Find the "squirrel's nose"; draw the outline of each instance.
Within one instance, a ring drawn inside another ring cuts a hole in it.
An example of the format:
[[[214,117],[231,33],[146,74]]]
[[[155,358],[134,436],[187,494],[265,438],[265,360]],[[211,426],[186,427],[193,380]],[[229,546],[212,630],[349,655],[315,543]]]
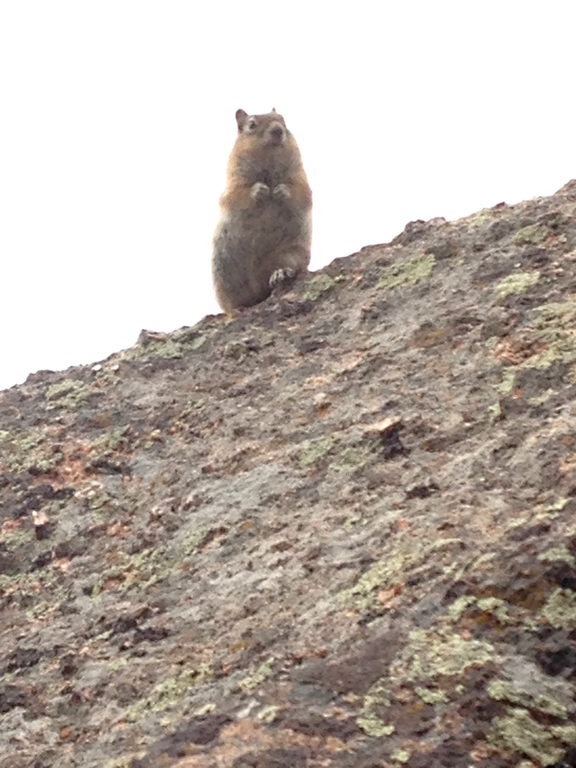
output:
[[[276,126],[272,127],[270,133],[273,139],[278,141],[282,139],[284,134],[284,129],[279,125],[274,125]]]

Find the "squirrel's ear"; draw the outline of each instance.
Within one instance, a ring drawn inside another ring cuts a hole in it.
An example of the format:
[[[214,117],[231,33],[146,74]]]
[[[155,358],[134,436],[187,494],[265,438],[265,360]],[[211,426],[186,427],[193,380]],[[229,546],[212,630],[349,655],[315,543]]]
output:
[[[239,132],[241,132],[248,116],[246,112],[242,109],[238,109],[235,114],[236,120],[238,127]]]
[[[271,111],[273,113],[277,113],[276,109],[275,108],[274,106]]]

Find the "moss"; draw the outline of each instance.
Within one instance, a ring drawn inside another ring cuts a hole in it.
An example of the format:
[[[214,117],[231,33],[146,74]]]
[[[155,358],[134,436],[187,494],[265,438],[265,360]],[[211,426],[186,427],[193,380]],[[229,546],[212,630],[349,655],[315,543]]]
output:
[[[549,597],[542,611],[542,615],[548,623],[556,628],[570,631],[576,629],[576,592],[571,590],[558,588]]]
[[[324,293],[332,289],[336,281],[327,274],[321,274],[309,280],[304,298],[307,300],[315,301]]]
[[[272,675],[274,659],[271,658],[264,662],[250,675],[242,679],[239,683],[240,686],[245,692],[249,692],[258,686]]]
[[[380,289],[392,289],[401,286],[408,286],[413,285],[423,280],[428,279],[435,265],[436,260],[433,254],[427,253],[403,260],[384,269],[382,276],[376,286]]]
[[[500,281],[495,285],[494,289],[496,293],[500,298],[504,298],[510,295],[515,295],[525,293],[531,287],[537,283],[541,274],[537,271],[532,272],[521,272],[510,275]]]
[[[547,724],[542,725],[533,718],[526,710],[518,708],[510,708],[505,716],[495,719],[488,739],[494,745],[505,750],[517,752],[534,760],[540,765],[551,765],[561,760],[568,746],[576,743],[576,726],[558,726]]]
[[[526,244],[530,244],[537,245],[542,243],[549,237],[549,232],[546,227],[538,224],[532,224],[524,227],[517,231],[513,238],[514,242],[521,245]]]

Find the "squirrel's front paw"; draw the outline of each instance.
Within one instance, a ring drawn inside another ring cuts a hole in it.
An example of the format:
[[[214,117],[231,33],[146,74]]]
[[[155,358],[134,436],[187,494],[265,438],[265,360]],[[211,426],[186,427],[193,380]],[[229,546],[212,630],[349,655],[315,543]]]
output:
[[[285,200],[291,198],[291,193],[288,185],[284,184],[279,184],[275,186],[272,192],[273,197],[277,200]]]
[[[271,275],[269,279],[269,285],[271,290],[272,290],[279,285],[288,282],[294,278],[296,274],[295,269],[288,267],[286,268],[280,268],[275,270]]]
[[[264,199],[268,197],[270,193],[270,188],[265,184],[261,182],[257,182],[252,185],[250,191],[250,195],[255,201],[259,201]]]

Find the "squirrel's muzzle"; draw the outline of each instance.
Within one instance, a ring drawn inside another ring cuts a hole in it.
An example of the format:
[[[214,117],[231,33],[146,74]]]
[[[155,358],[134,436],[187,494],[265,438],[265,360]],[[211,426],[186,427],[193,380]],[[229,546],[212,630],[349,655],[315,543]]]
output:
[[[285,135],[285,128],[278,122],[271,125],[268,131],[271,143],[277,144],[281,144],[283,142]]]

